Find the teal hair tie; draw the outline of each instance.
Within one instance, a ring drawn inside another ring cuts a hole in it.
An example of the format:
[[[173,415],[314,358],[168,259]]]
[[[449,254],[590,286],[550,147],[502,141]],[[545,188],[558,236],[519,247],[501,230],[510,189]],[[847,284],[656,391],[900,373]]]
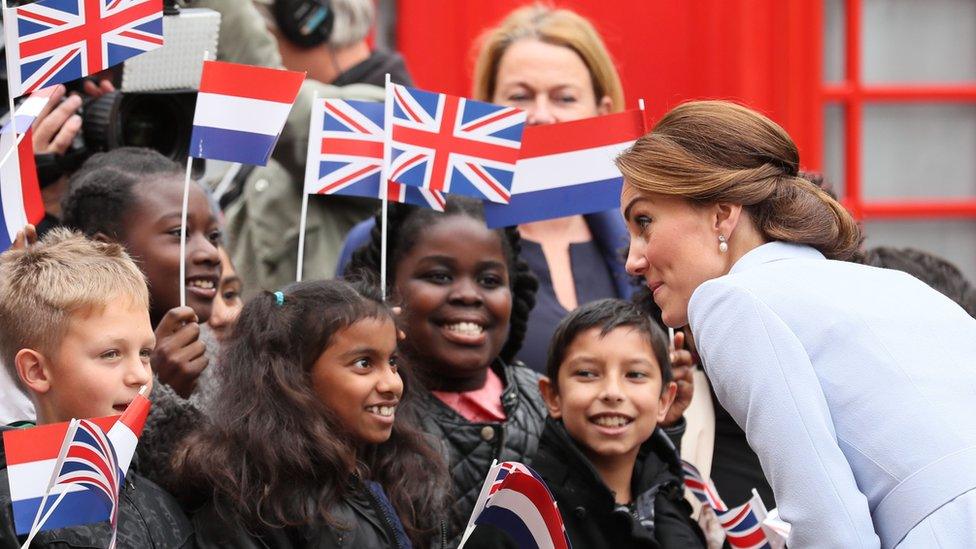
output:
[[[276,305],[280,307],[284,305],[285,299],[283,292],[279,291],[275,291],[274,294],[276,302]]]

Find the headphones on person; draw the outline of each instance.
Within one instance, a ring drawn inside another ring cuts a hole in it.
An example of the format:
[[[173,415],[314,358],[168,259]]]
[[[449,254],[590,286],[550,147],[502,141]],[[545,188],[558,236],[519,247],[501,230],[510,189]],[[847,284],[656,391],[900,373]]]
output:
[[[278,28],[282,35],[297,46],[304,48],[311,48],[328,42],[334,25],[334,12],[331,5],[331,0],[274,0],[272,7],[272,12]]]

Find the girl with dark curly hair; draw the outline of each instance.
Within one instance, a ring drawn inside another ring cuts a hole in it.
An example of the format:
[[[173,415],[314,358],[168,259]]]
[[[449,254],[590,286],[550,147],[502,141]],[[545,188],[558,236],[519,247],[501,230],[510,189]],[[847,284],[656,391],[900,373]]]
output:
[[[218,370],[219,386],[209,423],[184,441],[174,458],[181,485],[199,491],[190,506],[203,504],[195,516],[198,547],[437,547],[443,538],[441,521],[446,479],[443,461],[399,409],[412,388],[397,360],[397,333],[392,314],[375,290],[333,280],[295,283],[278,292],[261,294],[246,304],[223,350],[222,363],[232,366]]]

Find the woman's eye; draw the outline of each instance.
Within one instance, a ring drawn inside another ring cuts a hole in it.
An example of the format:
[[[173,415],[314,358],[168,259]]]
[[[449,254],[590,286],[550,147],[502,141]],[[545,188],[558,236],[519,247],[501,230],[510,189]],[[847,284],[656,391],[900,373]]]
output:
[[[571,104],[576,102],[577,98],[574,96],[561,96],[557,98],[557,102],[564,104]]]
[[[219,230],[214,230],[208,234],[208,238],[212,243],[216,244],[222,242],[222,232]]]
[[[389,365],[392,370],[396,373],[398,371],[399,365],[399,359],[396,357],[391,357],[389,360]]]
[[[510,102],[522,102],[530,100],[530,95],[523,93],[518,93],[512,94],[505,99]]]
[[[230,290],[223,293],[222,296],[223,300],[228,302],[238,300],[240,296],[239,292],[235,290]]]
[[[642,232],[646,231],[646,230],[652,221],[650,217],[646,216],[636,216],[635,219],[635,223]]]

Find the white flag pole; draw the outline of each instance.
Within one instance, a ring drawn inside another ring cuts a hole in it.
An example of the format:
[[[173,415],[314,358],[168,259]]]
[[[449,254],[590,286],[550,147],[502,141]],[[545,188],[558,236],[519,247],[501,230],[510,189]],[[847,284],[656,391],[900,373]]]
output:
[[[309,194],[313,189],[312,183],[317,181],[317,168],[319,164],[321,141],[319,135],[322,122],[323,112],[319,108],[318,91],[314,90],[310,112],[310,123],[306,162],[306,169],[300,217],[299,234],[296,269],[296,281],[301,283],[303,276],[303,266],[307,211],[309,199]],[[314,147],[317,142],[320,147]]]
[[[180,307],[186,307],[186,233],[188,202],[188,198],[191,176],[193,155],[188,151],[182,200],[181,224],[180,243],[180,269],[179,273]],[[205,51],[203,55],[204,62],[209,59],[209,51]],[[202,150],[198,152],[202,153]]]
[[[7,80],[8,90],[9,115],[12,124],[14,121],[14,103],[15,97],[13,80],[10,76],[11,72],[8,68],[8,76]],[[2,17],[4,33],[7,33],[9,28],[7,19],[8,5],[7,0],[2,0]],[[15,125],[12,125],[16,137],[17,130]],[[16,20],[15,20],[9,24],[16,25]],[[10,58],[9,55],[7,58],[9,63]],[[20,70],[16,72],[20,75]],[[16,143],[19,144],[19,139]]]
[[[384,152],[384,161],[380,183],[382,200],[381,211],[381,247],[380,270],[380,280],[382,296],[386,299],[387,277],[387,240],[388,218],[388,198],[391,156],[393,104],[393,92],[390,74],[387,72],[385,80],[385,110],[384,117],[385,129]]]

